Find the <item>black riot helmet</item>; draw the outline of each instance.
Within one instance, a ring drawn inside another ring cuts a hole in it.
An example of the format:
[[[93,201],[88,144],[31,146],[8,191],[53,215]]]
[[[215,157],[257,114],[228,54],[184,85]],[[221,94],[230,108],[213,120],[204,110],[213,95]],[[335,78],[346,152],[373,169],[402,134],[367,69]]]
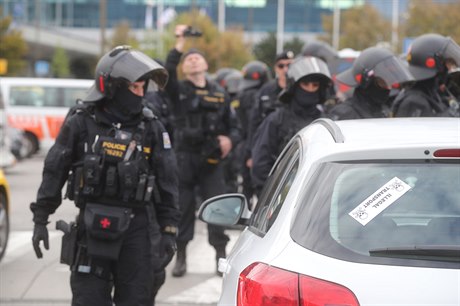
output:
[[[87,96],[84,101],[90,102],[100,100],[105,97],[111,99],[115,94],[118,88],[124,84],[131,83],[142,80],[148,81],[150,79],[154,81],[161,89],[166,85],[168,78],[168,72],[159,64],[143,53],[133,49],[129,46],[118,46],[107,53],[100,59],[96,67],[95,76],[95,84],[91,87]],[[146,82],[146,89],[149,83]]]
[[[326,89],[333,84],[330,72],[326,63],[322,60],[320,58],[307,56],[299,56],[290,65],[286,75],[287,81],[286,88],[279,94],[279,100],[285,103],[289,102],[290,97],[294,91],[295,85],[301,81],[309,81],[320,82],[320,91],[323,98]]]
[[[460,46],[449,37],[445,37],[438,34],[425,34],[418,37],[412,42],[407,55],[407,60],[409,64],[409,70],[417,81],[428,79],[434,77],[439,73],[447,72],[446,63],[448,61],[452,61],[457,68],[460,64]]]
[[[238,90],[239,83],[242,77],[241,73],[238,69],[226,67],[225,67],[218,69],[215,74],[213,79],[230,94],[236,94]]]
[[[226,90],[230,95],[234,95],[238,94],[239,86],[243,77],[242,73],[239,70],[235,69],[231,69],[225,76],[222,82],[221,82]]]
[[[371,47],[362,51],[358,57],[354,62],[352,67],[337,75],[336,79],[340,82],[352,87],[359,88],[366,88],[377,78],[378,78],[384,81],[387,88],[397,87],[401,84],[413,81],[415,81],[408,69],[406,64],[389,50],[382,47]]]
[[[214,75],[214,80],[220,85],[225,88],[224,81],[225,77],[233,70],[239,71],[236,69],[227,67],[223,67],[223,68],[218,69]]]
[[[310,56],[317,57],[321,59],[330,65],[331,64],[332,64],[334,60],[338,58],[338,54],[337,51],[328,44],[324,42],[320,41],[311,41],[304,45],[304,46],[301,53],[303,56]]]
[[[246,64],[242,69],[243,77],[242,82],[241,80],[239,89],[240,91],[252,88],[258,88],[269,80],[271,79],[270,71],[267,65],[260,61],[254,60],[256,61],[251,61]]]

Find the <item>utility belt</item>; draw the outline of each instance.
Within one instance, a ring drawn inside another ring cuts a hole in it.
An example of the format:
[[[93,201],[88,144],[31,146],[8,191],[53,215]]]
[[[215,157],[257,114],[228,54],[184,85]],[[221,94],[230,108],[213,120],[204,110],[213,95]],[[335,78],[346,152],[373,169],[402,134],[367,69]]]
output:
[[[91,273],[108,280],[111,276],[110,271],[106,271],[107,267],[97,266],[95,259],[117,261],[119,256],[125,233],[128,229],[133,217],[133,209],[125,207],[111,207],[106,205],[95,203],[86,203],[81,222],[72,222],[69,224],[60,219],[56,224],[56,228],[64,232],[62,239],[62,244],[60,262],[69,265],[72,271],[83,273]],[[83,228],[78,227],[83,224]]]

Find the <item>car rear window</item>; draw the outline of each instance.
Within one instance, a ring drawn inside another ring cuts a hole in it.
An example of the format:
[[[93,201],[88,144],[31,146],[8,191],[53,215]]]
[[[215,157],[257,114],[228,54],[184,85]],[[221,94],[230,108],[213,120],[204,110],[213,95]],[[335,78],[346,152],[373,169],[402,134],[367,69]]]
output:
[[[333,257],[359,262],[368,262],[421,266],[460,266],[460,166],[458,162],[446,163],[394,161],[377,162],[365,163],[328,163],[321,166],[311,184],[306,188],[294,220],[291,233],[294,240],[309,249]],[[317,239],[319,235],[325,239]]]

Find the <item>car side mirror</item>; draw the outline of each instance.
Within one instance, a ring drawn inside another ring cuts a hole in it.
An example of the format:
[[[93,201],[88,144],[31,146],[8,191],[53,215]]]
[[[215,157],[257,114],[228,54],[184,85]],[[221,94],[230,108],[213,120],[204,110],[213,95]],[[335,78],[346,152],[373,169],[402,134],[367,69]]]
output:
[[[247,225],[252,212],[248,210],[248,204],[245,196],[241,194],[223,194],[211,198],[203,202],[198,212],[198,218],[203,221],[209,224],[223,226],[230,226],[238,224]]]

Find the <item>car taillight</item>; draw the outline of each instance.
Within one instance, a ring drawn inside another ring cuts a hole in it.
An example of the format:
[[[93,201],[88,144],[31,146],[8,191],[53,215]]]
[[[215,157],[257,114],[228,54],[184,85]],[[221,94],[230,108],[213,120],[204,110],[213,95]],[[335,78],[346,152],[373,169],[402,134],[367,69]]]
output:
[[[359,304],[353,292],[341,285],[323,280],[303,275],[300,275],[300,292],[301,306],[324,306],[328,305],[341,306],[358,306]]]
[[[442,149],[435,151],[433,155],[436,157],[445,157],[443,158],[449,157],[456,158],[460,158],[460,149]]]
[[[237,306],[250,306],[254,305],[267,306],[276,305],[291,306],[324,306],[328,305],[343,306],[360,306],[354,294],[347,288],[338,284],[333,283],[270,266],[262,263],[253,263],[241,272],[239,279],[237,298]]]

